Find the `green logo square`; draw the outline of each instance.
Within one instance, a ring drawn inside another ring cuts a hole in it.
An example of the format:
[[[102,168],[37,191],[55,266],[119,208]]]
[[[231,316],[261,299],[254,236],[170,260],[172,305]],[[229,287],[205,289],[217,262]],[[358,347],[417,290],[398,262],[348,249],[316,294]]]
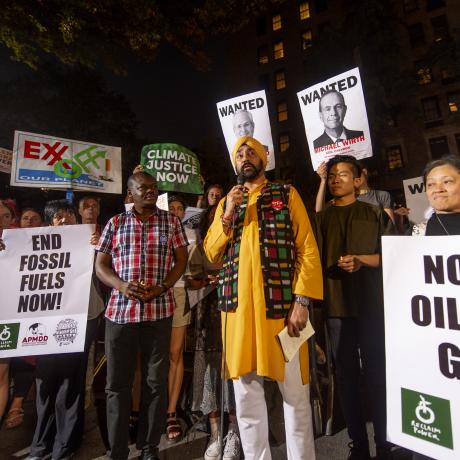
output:
[[[20,323],[0,323],[0,350],[5,350],[16,349],[17,347],[18,336],[19,334]]]
[[[451,420],[450,401],[445,399],[412,390],[401,388],[402,412],[402,431],[407,434],[447,448],[453,449],[452,429]]]

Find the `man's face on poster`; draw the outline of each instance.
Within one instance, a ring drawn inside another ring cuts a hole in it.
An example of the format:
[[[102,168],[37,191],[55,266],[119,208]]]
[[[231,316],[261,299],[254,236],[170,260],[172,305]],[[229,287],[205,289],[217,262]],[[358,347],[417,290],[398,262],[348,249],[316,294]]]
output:
[[[325,127],[325,128],[334,129],[342,128],[347,109],[343,99],[340,94],[333,92],[327,94],[323,96],[320,102],[320,109],[319,116]]]
[[[255,126],[252,117],[250,113],[246,111],[241,111],[234,114],[233,121],[233,129],[236,137],[240,137],[247,136],[253,137],[254,131]]]

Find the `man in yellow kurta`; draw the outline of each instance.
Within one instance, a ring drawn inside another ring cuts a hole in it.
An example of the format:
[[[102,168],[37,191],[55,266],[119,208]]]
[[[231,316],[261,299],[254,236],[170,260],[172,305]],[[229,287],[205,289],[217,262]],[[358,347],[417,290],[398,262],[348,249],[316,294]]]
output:
[[[286,363],[276,336],[287,324],[289,335],[296,336],[307,325],[309,299],[321,299],[323,286],[319,254],[306,210],[297,191],[268,181],[263,174],[268,160],[265,149],[257,140],[250,137],[241,137],[236,143],[232,155],[236,171],[245,184],[235,186],[220,203],[204,243],[206,255],[213,262],[225,260],[219,302],[221,309],[228,311],[226,337],[227,344],[226,361],[226,377],[233,379],[239,429],[246,459],[263,460],[271,459],[268,437],[268,423],[262,378],[268,377],[277,381],[283,398],[288,460],[310,460],[315,458],[309,391],[308,356],[306,342],[290,363]],[[222,323],[225,336],[225,315],[223,311]]]

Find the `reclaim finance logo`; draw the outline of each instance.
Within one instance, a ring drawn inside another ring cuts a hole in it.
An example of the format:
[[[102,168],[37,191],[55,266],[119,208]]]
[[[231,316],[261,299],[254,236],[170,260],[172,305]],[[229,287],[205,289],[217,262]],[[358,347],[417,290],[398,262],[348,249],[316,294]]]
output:
[[[1,324],[0,322],[0,350],[9,350],[17,348],[17,344],[19,331],[20,323],[15,323]]]
[[[453,445],[451,421],[450,402],[444,399],[430,395],[402,388],[401,387],[402,408],[402,431],[407,434],[447,448],[453,449]]]

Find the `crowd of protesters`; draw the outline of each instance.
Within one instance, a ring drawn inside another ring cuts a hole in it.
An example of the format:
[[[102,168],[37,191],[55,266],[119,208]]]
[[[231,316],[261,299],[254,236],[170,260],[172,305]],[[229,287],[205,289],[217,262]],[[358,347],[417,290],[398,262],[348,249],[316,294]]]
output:
[[[37,418],[29,460],[50,458],[60,460],[72,457],[82,445],[86,394],[94,365],[93,345],[100,322],[105,321],[106,392],[109,459],[126,459],[133,428],[142,459],[157,459],[160,439],[164,434],[170,444],[184,438],[186,427],[178,413],[186,405],[194,422],[209,431],[210,437],[204,453],[205,460],[236,459],[271,459],[268,422],[263,386],[264,377],[278,382],[283,401],[288,459],[294,460],[315,458],[309,390],[308,355],[304,344],[291,362],[286,364],[274,336],[287,324],[289,336],[297,336],[306,326],[312,300],[324,309],[341,407],[351,443],[349,459],[370,459],[370,452],[361,387],[367,385],[377,459],[391,459],[394,448],[386,439],[385,347],[381,261],[381,236],[402,233],[418,235],[460,235],[460,158],[452,156],[429,162],[423,174],[432,213],[428,220],[413,227],[394,225],[409,209],[395,214],[390,193],[369,188],[367,168],[351,156],[336,156],[318,168],[320,183],[311,222],[302,201],[294,187],[272,183],[265,178],[266,155],[264,147],[250,136],[239,139],[233,152],[234,167],[244,181],[227,192],[218,184],[210,185],[194,207],[203,208],[198,229],[181,225],[187,206],[184,196],[169,196],[169,212],[157,208],[158,188],[154,178],[137,167],[127,181],[127,210],[99,226],[100,198],[84,195],[76,205],[65,200],[48,201],[43,209],[23,208],[12,198],[0,200],[0,230],[29,227],[74,225],[78,222],[95,225],[90,244],[95,246],[96,256],[90,291],[84,352],[8,359],[0,359],[0,418],[5,428],[14,429],[24,421],[23,403],[35,381]],[[193,352],[191,385],[184,387],[184,348],[188,336],[194,337],[188,350]],[[221,431],[225,417],[226,437]],[[223,346],[227,357],[222,364]],[[0,238],[0,250],[6,247]]]

